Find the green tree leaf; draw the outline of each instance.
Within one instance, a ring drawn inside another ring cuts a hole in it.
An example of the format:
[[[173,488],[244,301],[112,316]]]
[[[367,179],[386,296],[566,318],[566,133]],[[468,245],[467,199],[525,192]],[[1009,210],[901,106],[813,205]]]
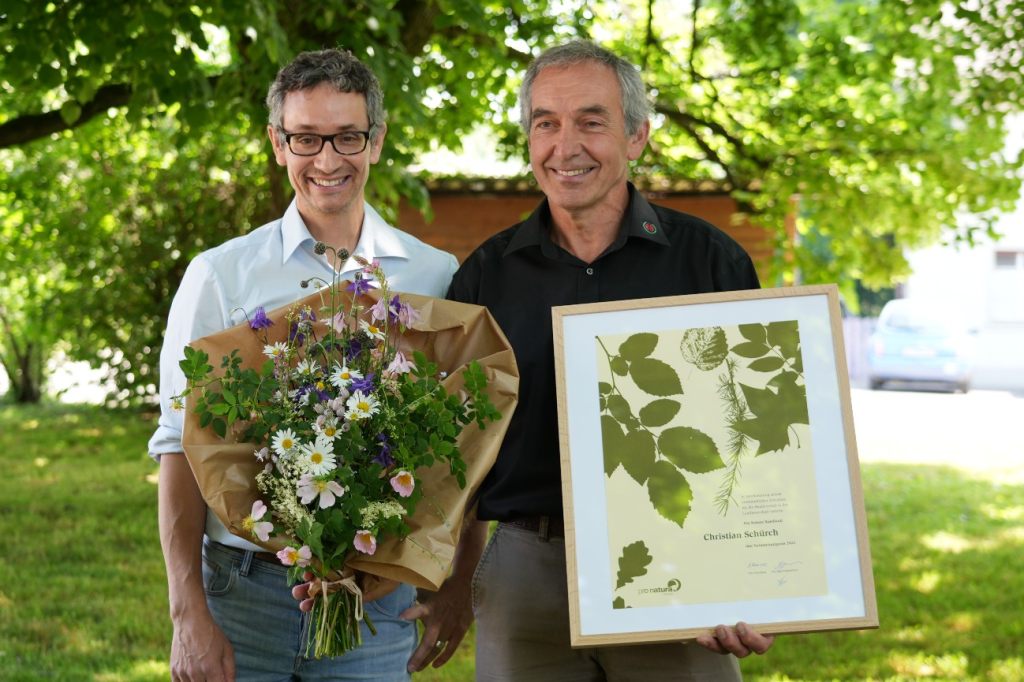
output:
[[[641,358],[631,363],[629,367],[630,376],[639,388],[649,394],[660,396],[678,395],[683,392],[679,378],[674,369],[663,361],[652,358]]]
[[[628,361],[634,361],[639,359],[648,357],[656,348],[659,338],[656,334],[650,333],[640,333],[629,336],[620,346],[619,351],[619,355]]]
[[[677,524],[681,529],[691,509],[692,497],[692,491],[688,482],[679,470],[668,461],[657,461],[648,482],[648,490],[649,498],[660,515]]]
[[[677,467],[686,471],[697,473],[704,473],[726,467],[715,443],[708,435],[697,429],[686,427],[674,427],[663,431],[658,440],[658,446],[663,455]]]
[[[652,401],[639,410],[639,417],[642,424],[648,427],[660,427],[670,422],[680,410],[680,402],[665,398]]]
[[[629,365],[626,360],[619,356],[615,356],[611,358],[610,363],[611,370],[617,375],[622,376],[626,376],[629,371]]]
[[[647,574],[647,569],[653,558],[644,542],[639,540],[624,547],[618,563],[616,590],[631,582],[636,578],[641,577]]]

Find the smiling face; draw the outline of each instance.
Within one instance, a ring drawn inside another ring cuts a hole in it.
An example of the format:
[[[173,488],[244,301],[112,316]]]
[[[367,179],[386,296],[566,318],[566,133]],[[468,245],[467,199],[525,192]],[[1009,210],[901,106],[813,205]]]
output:
[[[268,129],[278,164],[287,167],[289,180],[295,192],[299,212],[315,237],[318,230],[348,219],[357,220],[356,227],[361,224],[364,189],[368,178],[370,165],[379,161],[386,126],[380,122],[377,135],[360,154],[339,155],[328,142],[316,156],[297,156],[289,150],[282,135],[272,127]],[[314,88],[289,92],[285,97],[282,109],[282,126],[287,133],[306,132],[328,135],[349,130],[365,131],[370,127],[364,95],[358,93],[340,92],[329,83],[322,83]]]
[[[529,135],[529,149],[532,169],[539,185],[547,197],[556,221],[559,212],[566,212],[578,218],[603,212],[624,210],[627,196],[628,162],[639,158],[647,141],[649,126],[646,121],[634,135],[627,135],[618,80],[612,68],[598,62],[587,61],[567,66],[554,66],[542,69],[534,81],[530,98],[531,116]]]

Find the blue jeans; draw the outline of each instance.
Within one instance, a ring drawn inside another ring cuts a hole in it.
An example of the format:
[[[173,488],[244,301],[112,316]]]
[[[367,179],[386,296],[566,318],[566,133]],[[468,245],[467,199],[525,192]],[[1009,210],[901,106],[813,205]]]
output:
[[[375,637],[362,622],[362,646],[339,657],[318,659],[305,658],[308,615],[299,611],[297,602],[291,597],[286,568],[276,563],[255,558],[254,553],[228,548],[204,539],[203,554],[203,573],[207,602],[212,614],[234,647],[238,681],[290,682],[301,680],[372,680],[376,682],[408,681],[406,666],[417,641],[416,623],[399,620],[398,615],[415,601],[415,588],[404,584],[389,595],[365,605],[365,610],[378,631]]]

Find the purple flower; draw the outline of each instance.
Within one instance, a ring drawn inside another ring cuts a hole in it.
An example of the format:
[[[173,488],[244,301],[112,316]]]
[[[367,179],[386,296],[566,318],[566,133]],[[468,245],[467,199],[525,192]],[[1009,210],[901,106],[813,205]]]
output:
[[[362,352],[362,344],[358,340],[352,339],[349,343],[349,345],[345,352],[346,359],[350,362],[356,358]]]
[[[370,372],[363,378],[353,380],[348,388],[351,393],[359,391],[366,395],[372,393],[374,386],[374,373]]]
[[[300,325],[294,322],[290,324],[289,335],[289,341],[294,343],[300,347],[304,345],[305,338],[305,334],[300,333]]]
[[[267,316],[263,306],[258,306],[254,312],[251,320],[249,320],[249,325],[251,329],[256,330],[266,329],[273,325],[273,323]]]
[[[364,279],[361,275],[361,273],[357,273],[353,281],[348,285],[347,290],[352,293],[354,297],[362,295],[368,292],[371,287],[368,280]]]
[[[391,447],[386,434],[380,433],[377,438],[380,444],[380,452],[371,460],[386,469],[394,465],[395,461],[391,454]]]

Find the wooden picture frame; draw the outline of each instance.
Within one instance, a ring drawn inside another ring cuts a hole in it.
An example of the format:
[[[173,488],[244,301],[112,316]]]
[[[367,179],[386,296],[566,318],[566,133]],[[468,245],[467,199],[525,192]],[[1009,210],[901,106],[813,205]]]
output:
[[[694,295],[555,307],[553,317],[572,646],[587,646],[689,640],[721,624],[748,623],[763,633],[804,632],[878,627],[878,619],[844,351],[838,291],[833,284]]]

